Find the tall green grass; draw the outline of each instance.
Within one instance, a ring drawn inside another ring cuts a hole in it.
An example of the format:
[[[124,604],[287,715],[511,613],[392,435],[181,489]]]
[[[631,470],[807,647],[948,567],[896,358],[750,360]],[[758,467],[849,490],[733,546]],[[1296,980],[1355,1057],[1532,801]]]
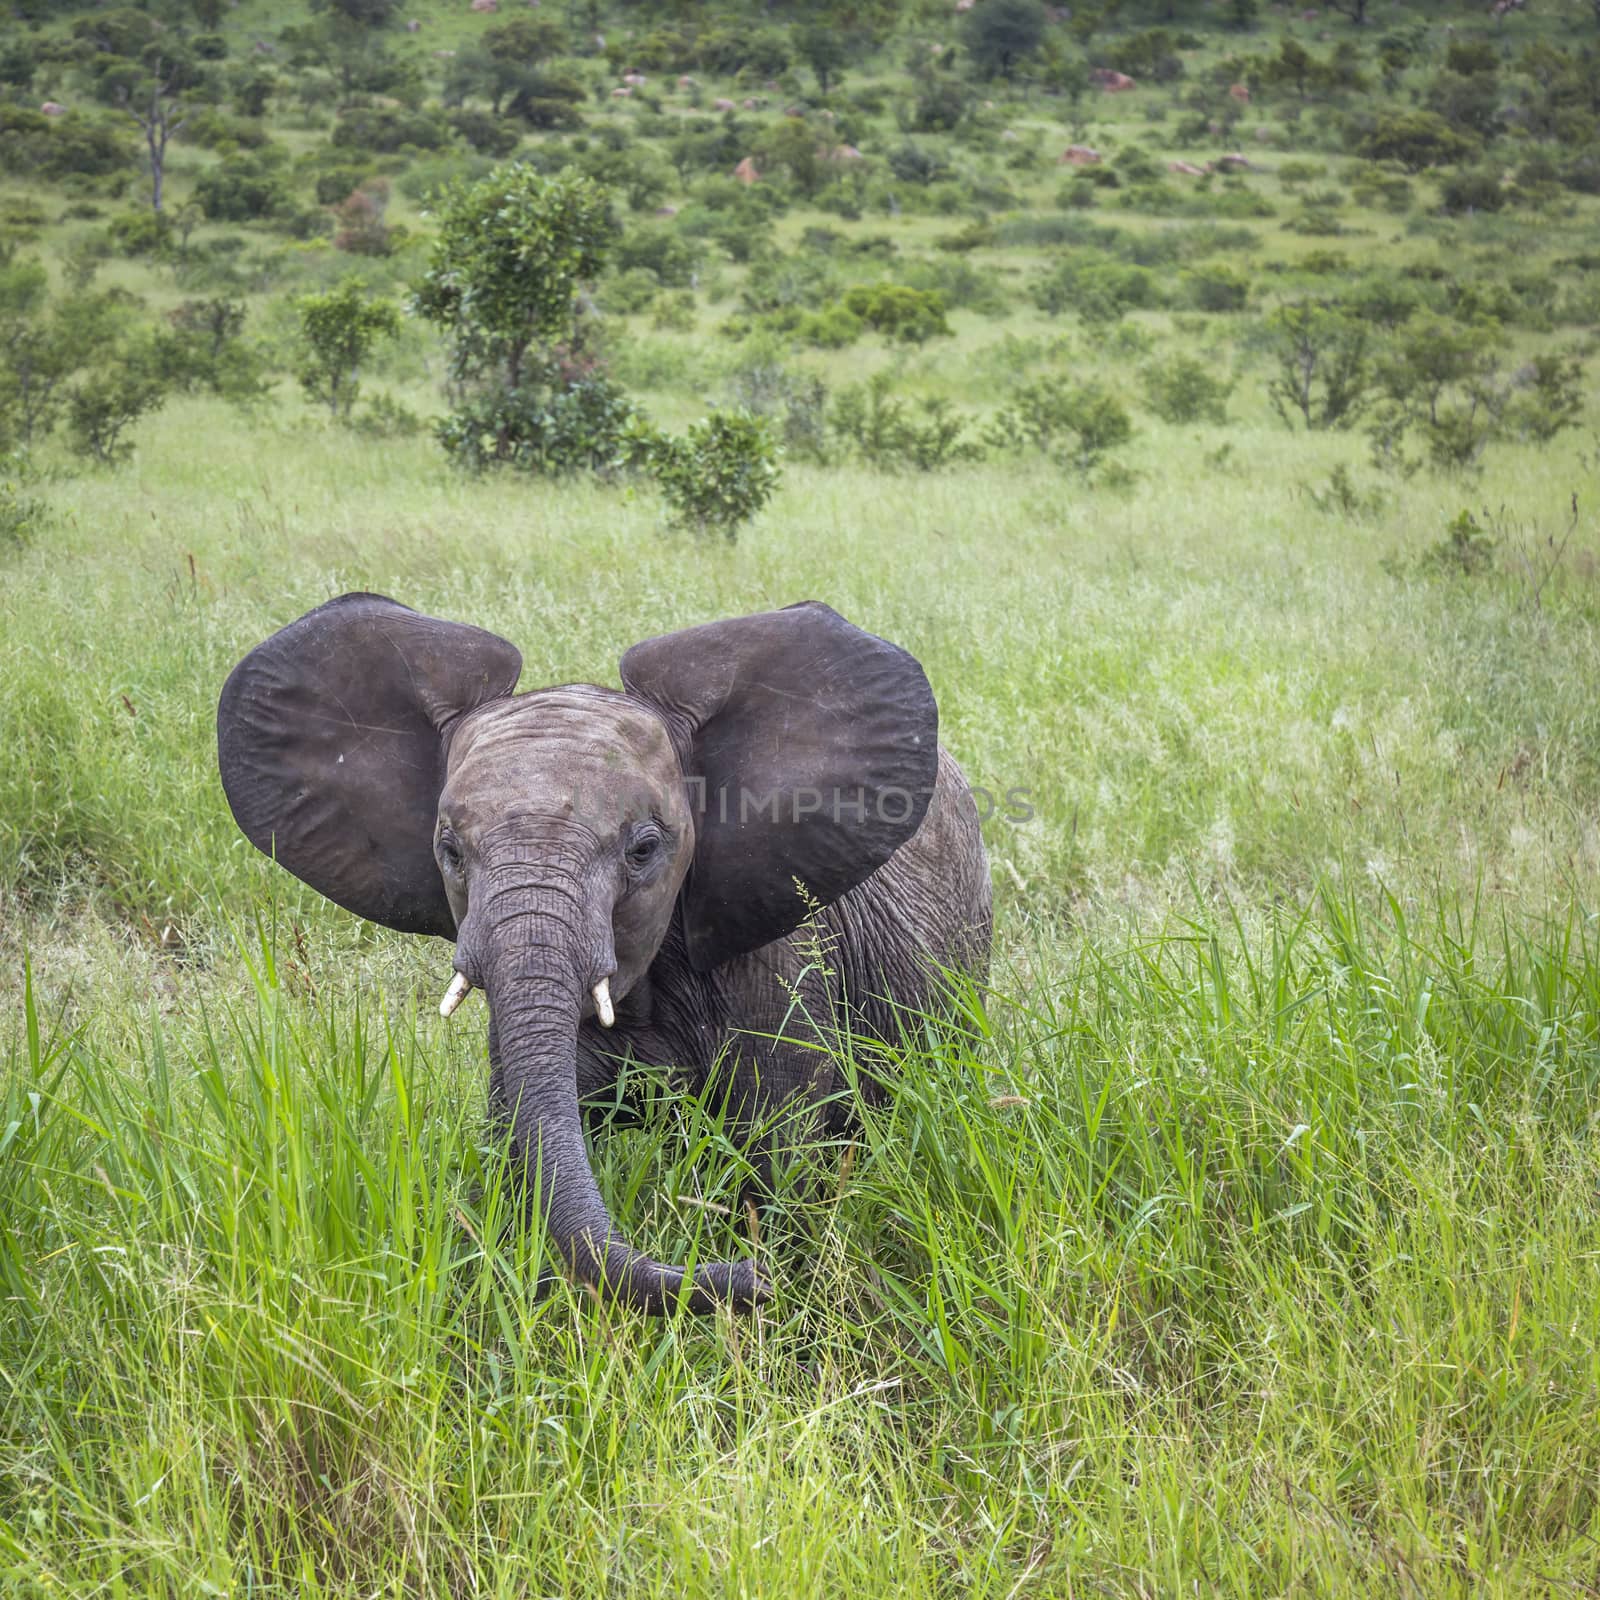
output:
[[[313,994],[270,937],[245,947],[248,991],[161,1015],[98,1017],[69,1030],[43,1012],[30,974],[1,1109],[0,1565],[15,1593],[526,1594],[892,1591],[1519,1594],[1592,1585],[1600,1523],[1597,970],[1586,916],[1524,930],[1473,906],[1439,905],[1420,929],[1331,892],[1254,930],[1201,915],[1126,945],[1085,948],[1028,995],[969,997],[969,1033],[924,1024],[868,1063],[899,1086],[848,1147],[814,1152],[754,1241],[729,1209],[738,1166],[711,1110],[656,1085],[647,1124],[596,1140],[600,1179],[626,1229],[671,1256],[756,1248],[774,1267],[779,1293],[756,1318],[646,1322],[594,1304],[544,1267],[542,1243],[508,1195],[478,1112],[479,1041],[415,1010]]]

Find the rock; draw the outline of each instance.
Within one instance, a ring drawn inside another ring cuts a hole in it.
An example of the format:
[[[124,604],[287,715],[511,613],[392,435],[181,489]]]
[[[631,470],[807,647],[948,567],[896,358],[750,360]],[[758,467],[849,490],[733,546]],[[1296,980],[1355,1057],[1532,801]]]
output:
[[[742,101],[743,108],[748,111],[755,111],[763,108],[765,104],[765,100],[755,97],[748,97]]]
[[[803,119],[806,115],[806,108],[797,104],[785,108],[784,113],[785,117]]]
[[[1272,143],[1274,137],[1272,129],[1268,126],[1263,125],[1257,127],[1254,131],[1254,137],[1257,141],[1265,144]]]
[[[654,215],[659,218],[668,218],[675,217],[678,213],[678,209],[670,205],[663,205],[655,209]]]
[[[760,174],[752,158],[747,156],[735,167],[733,175],[740,182],[747,185],[753,184],[760,181]]]
[[[1058,164],[1068,164],[1076,166],[1087,166],[1100,164],[1103,158],[1099,152],[1091,147],[1075,144],[1067,149],[1058,159]]]
[[[59,117],[67,113],[67,106],[52,100],[46,100],[40,107],[41,113],[48,117]]]
[[[623,99],[631,97],[633,91],[631,87],[621,86],[612,88],[611,95],[612,99]]]
[[[726,98],[717,98],[713,104],[713,109],[718,111],[729,112],[736,110],[736,106],[733,100]]]
[[[954,9],[959,13],[963,13],[971,10],[975,0],[955,0],[955,5]]]
[[[499,0],[471,0],[470,10],[475,13],[496,13],[499,8]]]
[[[646,75],[634,71],[623,75],[622,82],[631,87],[642,87],[648,81]]]
[[[1241,104],[1248,104],[1250,100],[1250,92],[1244,83],[1235,83],[1229,86],[1228,92],[1230,97]]]
[[[1184,161],[1174,161],[1169,163],[1168,171],[1176,174],[1199,177],[1205,175],[1211,170],[1209,165],[1203,166]]]
[[[1253,164],[1240,153],[1234,152],[1219,157],[1215,163],[1216,168],[1226,172],[1246,170],[1253,170]]]
[[[677,83],[677,87],[681,90],[687,90],[698,87],[698,81],[690,75],[685,74],[678,76]]]
[[[1007,142],[1014,142],[1018,140],[1018,136],[1014,130],[1008,129],[1003,129],[999,136],[1002,141]]]
[[[1128,75],[1106,68],[1097,68],[1090,73],[1091,81],[1107,92],[1117,93],[1132,90],[1137,86],[1135,80]]]
[[[405,25],[405,32],[414,34],[420,31],[421,27],[421,22],[416,19],[409,19]]]

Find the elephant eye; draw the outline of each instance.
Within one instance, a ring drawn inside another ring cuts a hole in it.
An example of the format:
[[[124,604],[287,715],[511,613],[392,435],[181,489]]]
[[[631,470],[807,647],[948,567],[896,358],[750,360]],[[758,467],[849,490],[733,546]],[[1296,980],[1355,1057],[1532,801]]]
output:
[[[442,866],[453,875],[459,877],[462,871],[462,858],[459,845],[453,834],[447,832],[441,834],[437,842],[437,855]]]
[[[645,825],[635,832],[626,846],[625,855],[628,867],[636,873],[646,871],[659,857],[664,841],[660,828],[653,823]]]

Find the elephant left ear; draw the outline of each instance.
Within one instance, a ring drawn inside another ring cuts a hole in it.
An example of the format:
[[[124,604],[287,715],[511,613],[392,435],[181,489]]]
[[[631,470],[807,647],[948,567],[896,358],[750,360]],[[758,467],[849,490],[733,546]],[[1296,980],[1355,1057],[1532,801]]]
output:
[[[849,623],[825,604],[806,602],[785,609],[691,628],[636,644],[621,659],[623,685],[664,716],[683,764],[696,831],[696,848],[682,897],[687,952],[701,972],[760,947],[798,927],[813,906],[827,906],[868,877],[918,830],[928,805],[937,771],[938,723],[935,699],[922,668],[908,652]]]

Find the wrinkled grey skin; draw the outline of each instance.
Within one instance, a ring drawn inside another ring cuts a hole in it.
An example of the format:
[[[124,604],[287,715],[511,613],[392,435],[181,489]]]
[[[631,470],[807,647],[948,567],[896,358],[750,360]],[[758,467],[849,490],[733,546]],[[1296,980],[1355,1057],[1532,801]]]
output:
[[[454,968],[486,993],[490,1013],[491,1107],[511,1120],[515,1149],[540,1191],[547,1230],[579,1278],[646,1312],[749,1305],[765,1297],[767,1284],[751,1261],[700,1265],[686,1288],[683,1271],[636,1253],[614,1228],[591,1171],[583,1142],[582,1102],[612,1100],[625,1061],[670,1068],[692,1088],[726,1097],[736,1126],[750,1132],[779,1112],[790,1130],[842,1125],[838,1070],[818,1045],[843,1028],[893,1041],[894,1008],[934,1003],[941,969],[985,972],[990,934],[990,887],[975,807],[956,763],[931,740],[927,750],[905,749],[933,775],[925,812],[903,841],[847,828],[817,844],[792,830],[722,836],[772,875],[792,851],[801,877],[857,877],[800,927],[741,951],[766,924],[723,937],[751,896],[742,889],[720,912],[685,890],[692,871],[710,873],[716,828],[686,783],[704,713],[682,704],[704,657],[717,670],[722,629],[752,656],[726,677],[777,691],[798,707],[767,757],[807,748],[810,691],[833,638],[869,641],[916,717],[927,687],[913,661],[817,606],[665,637],[625,658],[658,697],[577,684],[510,695],[505,662],[436,692],[449,667],[492,636],[404,613],[404,629],[434,628],[414,647],[373,597],[348,597],[300,620],[330,636],[342,605],[402,655],[404,693],[443,696],[426,714],[440,729],[435,770],[410,762],[411,743],[381,745],[376,793],[352,739],[409,740],[380,684],[366,710],[340,689],[341,736],[320,753],[304,756],[297,729],[323,720],[324,680],[305,703],[304,661],[318,652],[294,640],[252,678],[252,654],[230,680],[218,718],[223,781],[245,832],[326,894],[378,920],[455,937]],[[443,903],[416,900],[427,866],[412,861],[405,887],[352,885],[349,862],[399,859],[384,804],[409,817],[438,789],[431,815],[421,817]],[[777,638],[804,633],[807,655],[790,688],[782,661],[761,655],[767,618]],[[369,684],[383,675],[364,644],[354,656],[327,655],[334,680]],[[829,761],[849,760],[850,720],[822,691]],[[356,803],[308,814],[324,786],[341,783],[357,768]],[[603,977],[615,1002],[615,1027],[601,1027],[590,992]],[[879,740],[897,738],[886,713]]]

